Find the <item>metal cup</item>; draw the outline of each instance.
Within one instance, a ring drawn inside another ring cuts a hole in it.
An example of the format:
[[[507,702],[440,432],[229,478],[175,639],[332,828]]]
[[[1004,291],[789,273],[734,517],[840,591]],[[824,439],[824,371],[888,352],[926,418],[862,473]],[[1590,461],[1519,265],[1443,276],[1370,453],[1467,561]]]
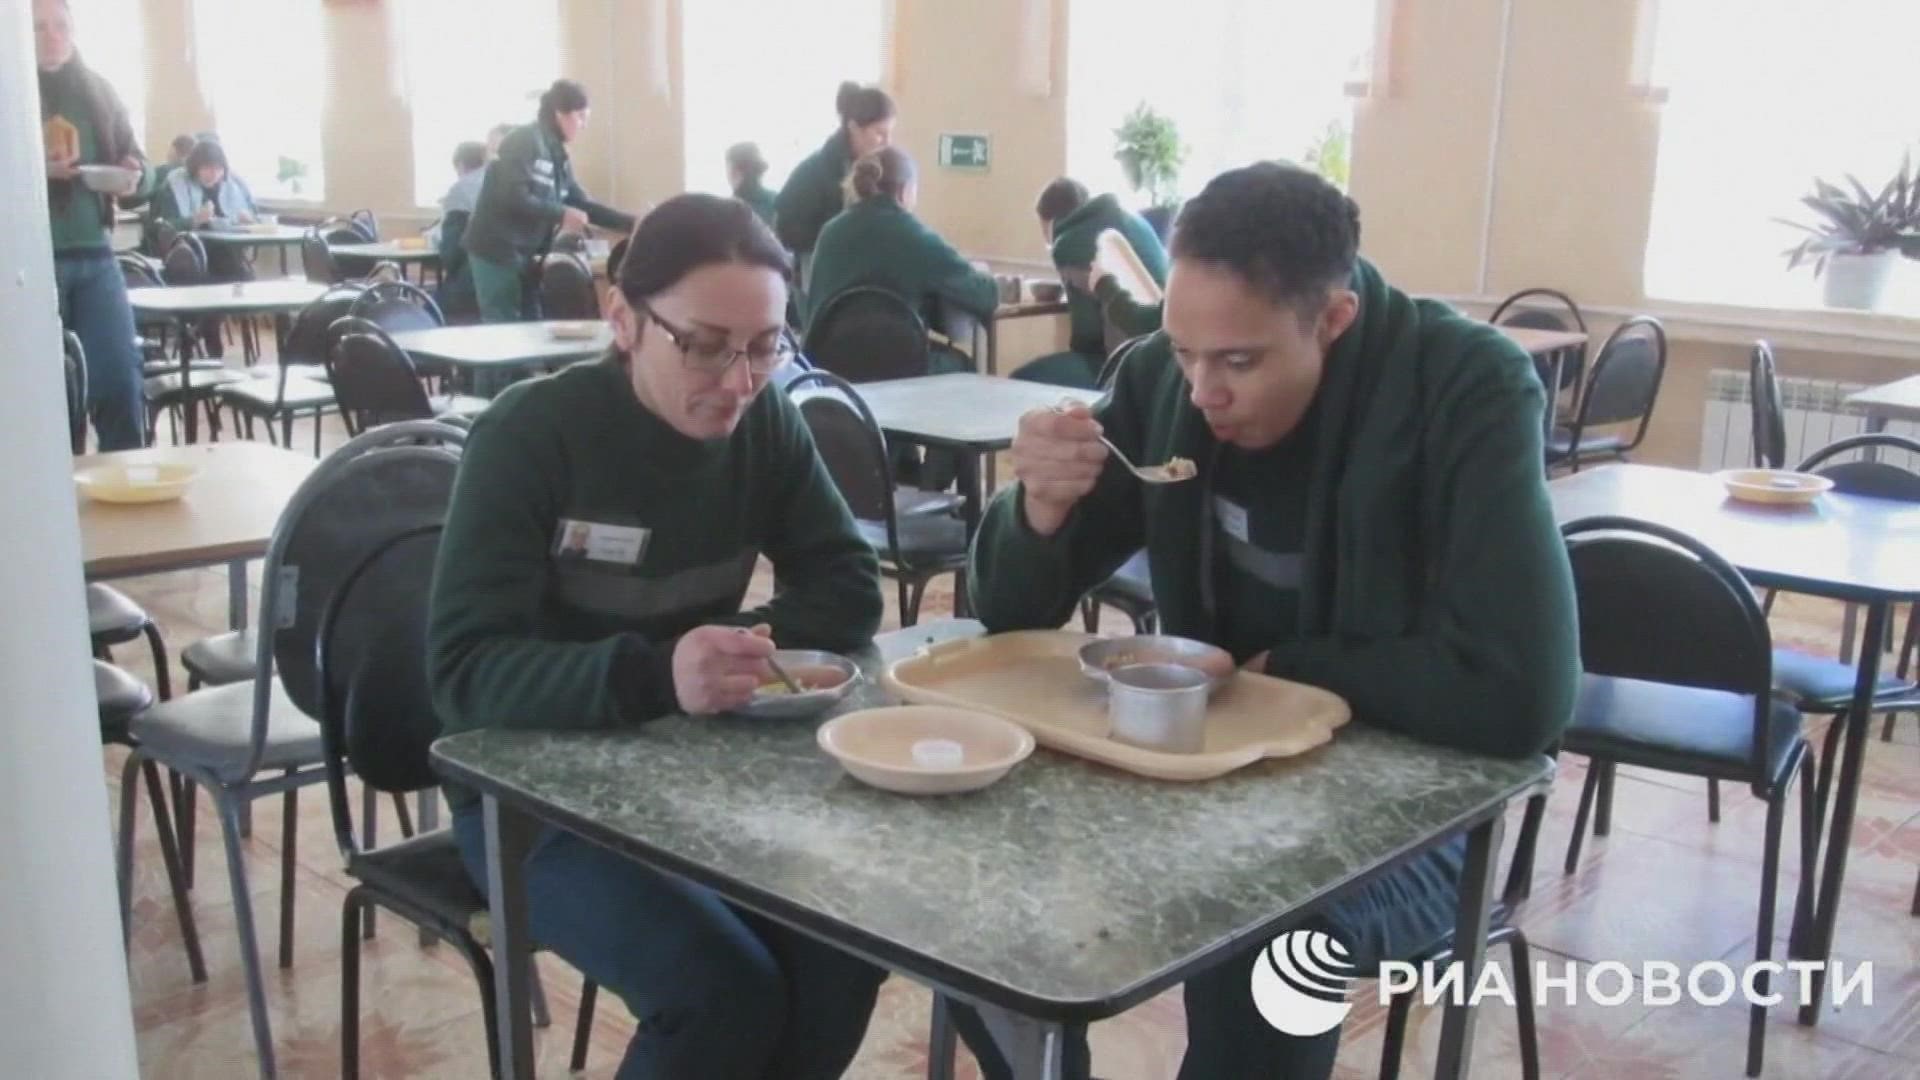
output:
[[[1114,740],[1154,750],[1177,753],[1198,753],[1204,748],[1206,710],[1211,682],[1205,673],[1186,666],[1167,664],[1140,664],[1121,667],[1109,672],[1109,734]]]

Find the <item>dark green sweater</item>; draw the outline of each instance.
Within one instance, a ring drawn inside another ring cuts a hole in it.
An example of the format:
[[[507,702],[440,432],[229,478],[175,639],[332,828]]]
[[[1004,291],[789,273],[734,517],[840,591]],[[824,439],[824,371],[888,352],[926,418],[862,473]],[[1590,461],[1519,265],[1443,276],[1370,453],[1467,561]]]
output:
[[[1112,228],[1127,240],[1156,284],[1164,286],[1168,267],[1166,250],[1151,226],[1139,215],[1123,208],[1113,194],[1102,194],[1055,222],[1051,252],[1055,266],[1062,271],[1087,269],[1095,258],[1098,236]],[[1104,321],[1100,303],[1095,296],[1069,284],[1067,292],[1070,321],[1071,350],[1099,360],[1107,355]]]
[[[118,165],[126,157],[142,157],[123,104],[108,82],[76,56],[56,71],[39,73],[42,122],[58,116],[73,124],[79,136],[79,164]],[[110,254],[115,199],[94,193],[78,179],[48,181],[48,199],[54,252]],[[145,201],[153,192],[155,173],[147,167],[134,193],[116,201],[130,207]]]
[[[566,145],[556,130],[538,122],[515,129],[502,140],[497,160],[488,166],[463,242],[467,251],[491,262],[512,265],[532,257],[547,246],[567,207],[583,210],[593,226],[630,233],[636,221],[631,215],[593,201],[575,179]]]
[[[747,204],[762,221],[770,227],[775,223],[775,194],[762,185],[757,179],[744,183],[732,193],[734,197]]]
[[[1507,756],[1534,754],[1553,743],[1571,715],[1578,673],[1575,612],[1568,566],[1548,500],[1541,461],[1542,388],[1525,353],[1494,331],[1435,302],[1410,300],[1362,263],[1352,284],[1361,297],[1359,319],[1331,349],[1316,400],[1301,556],[1296,632],[1272,643],[1268,673],[1332,690],[1346,698],[1362,721],[1465,750]],[[1217,445],[1189,397],[1167,340],[1160,335],[1130,355],[1099,415],[1111,440],[1134,461],[1158,462],[1179,454],[1200,464],[1201,476],[1186,484],[1142,488],[1113,462],[1059,532],[1042,539],[1026,526],[1017,484],[991,503],[972,555],[972,594],[978,615],[991,630],[1059,626],[1080,597],[1144,545],[1149,554],[1152,583],[1166,632],[1215,641],[1219,616],[1202,601],[1203,537],[1212,531],[1208,489]],[[1282,531],[1283,491],[1249,498],[1248,522],[1255,539]]]
[[[795,408],[783,392],[761,392],[728,439],[697,443],[674,431],[637,402],[622,361],[607,358],[509,388],[476,422],[465,450],[435,572],[428,649],[435,704],[445,733],[481,728],[591,729],[639,723],[677,710],[669,663],[677,637],[702,624],[770,625],[780,646],[849,651],[869,643],[882,615],[875,554],[858,533]],[[559,556],[563,519],[651,529],[634,567]],[[764,607],[741,612],[740,604],[761,553],[772,559],[780,589]]]
[[[813,251],[822,228],[845,207],[844,183],[853,164],[849,138],[843,128],[829,138],[820,149],[801,161],[794,169],[775,200],[775,229],[779,239],[791,252],[802,253]]]
[[[899,296],[931,320],[933,301],[943,301],[981,320],[990,318],[998,302],[998,288],[992,275],[973,268],[963,256],[891,197],[877,196],[852,205],[821,230],[807,287],[805,321],[808,325],[832,298],[851,288],[866,286],[882,288]]]

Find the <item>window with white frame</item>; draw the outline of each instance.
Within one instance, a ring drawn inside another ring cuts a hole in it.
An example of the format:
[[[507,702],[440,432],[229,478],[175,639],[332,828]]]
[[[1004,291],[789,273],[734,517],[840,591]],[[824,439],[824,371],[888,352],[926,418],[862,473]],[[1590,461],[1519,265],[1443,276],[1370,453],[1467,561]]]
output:
[[[762,183],[776,192],[799,160],[814,152],[836,129],[835,94],[843,80],[869,84],[880,81],[887,49],[884,0],[732,0],[726,3],[691,3],[682,6],[686,189],[728,194],[724,151],[736,142],[756,142],[770,167]]]
[[[1069,8],[1067,87],[1067,159],[1070,174],[1096,192],[1111,191],[1136,208],[1147,205],[1147,193],[1132,192],[1115,157],[1115,129],[1141,103],[1172,120],[1187,151],[1175,194],[1190,197],[1221,171],[1260,160],[1282,159],[1321,166],[1322,171],[1344,183],[1352,110],[1347,85],[1370,74],[1377,4],[1371,0],[1189,0],[1173,6],[1158,0],[1103,0],[1099,3],[1075,2]],[[1114,47],[1119,34],[1153,43],[1149,52]]]
[[[1908,0],[1665,0],[1646,12],[1654,37],[1648,83],[1665,94],[1659,117],[1658,160],[1644,267],[1645,294],[1660,299],[1751,307],[1800,309],[1824,307],[1822,283],[1807,264],[1791,271],[1784,253],[1806,235],[1777,220],[1819,221],[1801,202],[1820,178],[1851,192],[1850,174],[1877,196],[1920,137],[1920,116],[1913,107],[1913,44],[1920,39],[1920,3]],[[1891,306],[1905,314],[1920,314],[1920,264],[1895,262]]]
[[[320,0],[192,0],[194,65],[232,174],[242,178],[256,198],[316,201],[324,199],[325,187],[322,154],[322,120],[329,76]]]
[[[468,141],[485,142],[490,129],[500,124],[522,125],[533,121],[540,96],[560,73],[560,32],[558,6],[554,0],[406,0],[395,5],[396,29],[401,42],[407,102],[411,108],[414,202],[419,207],[436,207],[456,178],[451,162],[457,144]]]
[[[72,5],[77,49],[89,67],[107,80],[125,105],[136,140],[154,161],[163,160],[166,152],[164,141],[158,148],[148,146],[149,138],[146,128],[146,82],[143,7],[141,0],[74,0]]]

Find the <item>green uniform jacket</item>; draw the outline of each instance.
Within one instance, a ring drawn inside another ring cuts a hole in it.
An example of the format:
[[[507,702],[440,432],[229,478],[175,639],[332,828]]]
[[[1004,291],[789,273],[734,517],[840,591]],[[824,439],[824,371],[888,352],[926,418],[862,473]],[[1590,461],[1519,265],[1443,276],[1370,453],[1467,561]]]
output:
[[[612,356],[511,387],[477,420],[464,452],[434,577],[427,647],[436,711],[445,732],[485,728],[592,729],[639,723],[677,710],[670,659],[678,636],[701,624],[770,624],[780,646],[847,652],[869,643],[883,614],[876,559],[816,453],[807,426],[781,391],[760,392],[730,438],[696,442],[676,432],[637,402],[623,360]],[[563,521],[585,522],[623,532],[631,544],[627,557],[601,562],[565,554]],[[779,585],[770,603],[744,612],[740,608],[759,554],[771,559]]]
[[[1361,296],[1359,320],[1331,349],[1314,409],[1319,414],[1304,528],[1298,633],[1272,645],[1267,672],[1339,693],[1361,721],[1472,752],[1514,757],[1538,753],[1553,743],[1571,716],[1579,673],[1575,609],[1570,574],[1543,480],[1540,418],[1545,394],[1526,354],[1491,329],[1432,301],[1415,301],[1385,285],[1373,267],[1360,265],[1352,283]],[[1207,494],[1214,442],[1161,335],[1131,353],[1099,415],[1108,437],[1133,461],[1159,462],[1177,454],[1198,462],[1202,475],[1184,484],[1143,488],[1111,460],[1095,489],[1054,536],[1041,538],[1026,525],[1018,485],[993,500],[972,553],[972,597],[989,630],[1060,626],[1083,594],[1144,545],[1149,555],[1152,585],[1166,632],[1206,640],[1213,636],[1213,616],[1202,605],[1199,567],[1203,535],[1214,530]],[[1272,509],[1256,497],[1246,509],[1256,525]]]
[[[593,201],[575,180],[566,146],[557,133],[537,122],[516,129],[502,141],[497,160],[488,166],[474,213],[462,242],[469,253],[499,264],[518,265],[546,247],[567,206],[583,210],[594,225],[630,233],[634,225],[634,217]]]
[[[1099,309],[1099,315],[1105,322],[1110,323],[1126,338],[1155,332],[1161,328],[1163,308],[1161,303],[1144,303],[1134,299],[1113,277],[1106,277],[1096,286],[1094,293]]]
[[[844,209],[846,202],[844,184],[852,165],[851,143],[843,128],[827,140],[820,149],[803,160],[795,167],[775,201],[775,229],[779,239],[791,252],[802,253],[813,251],[823,227]]]
[[[121,99],[105,79],[89,68],[77,54],[56,71],[39,73],[42,122],[59,115],[72,123],[79,135],[79,164],[117,165],[128,156],[142,161],[143,175],[133,194],[117,199],[90,191],[79,179],[46,181],[53,251],[110,253],[115,204],[133,206],[145,202],[154,191],[155,172],[146,165]]]
[[[833,297],[853,287],[874,286],[899,295],[927,318],[936,299],[983,320],[991,316],[998,303],[998,289],[993,276],[978,270],[938,235],[890,197],[877,196],[852,205],[821,230],[808,285],[804,318],[808,326]]]
[[[744,184],[732,193],[734,197],[746,203],[762,221],[770,227],[774,225],[776,196],[756,180]]]
[[[1110,228],[1118,232],[1131,245],[1155,283],[1164,286],[1168,267],[1167,253],[1157,234],[1143,217],[1123,208],[1113,194],[1101,194],[1055,222],[1051,252],[1054,263],[1060,271],[1088,269],[1094,259],[1099,235]],[[1090,292],[1068,285],[1071,349],[1100,361],[1106,354],[1105,331],[1100,302]]]

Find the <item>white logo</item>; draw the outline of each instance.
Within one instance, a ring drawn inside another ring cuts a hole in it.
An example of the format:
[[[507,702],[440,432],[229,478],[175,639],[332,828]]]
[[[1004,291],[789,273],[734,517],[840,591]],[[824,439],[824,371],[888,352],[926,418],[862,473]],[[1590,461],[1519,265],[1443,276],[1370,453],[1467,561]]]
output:
[[[1300,930],[1280,934],[1255,959],[1251,974],[1251,992],[1257,1010],[1272,1027],[1286,1034],[1304,1037],[1321,1035],[1340,1025],[1353,1007],[1346,999],[1355,969],[1344,946],[1325,932]]]

